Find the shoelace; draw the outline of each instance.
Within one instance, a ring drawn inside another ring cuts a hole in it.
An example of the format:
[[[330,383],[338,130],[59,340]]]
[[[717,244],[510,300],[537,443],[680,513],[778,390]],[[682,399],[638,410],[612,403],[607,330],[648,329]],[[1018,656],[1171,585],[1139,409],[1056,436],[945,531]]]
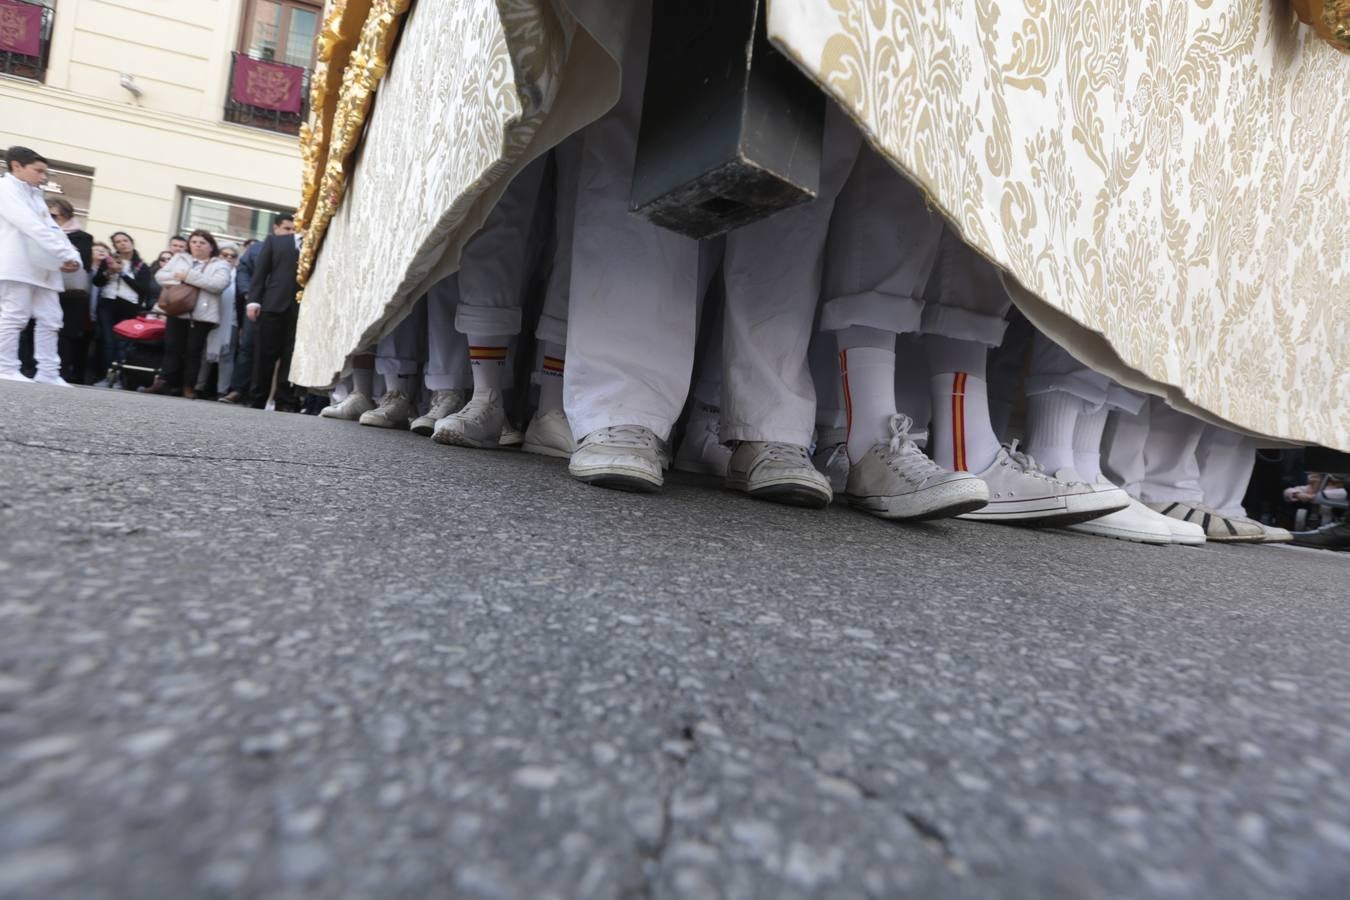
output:
[[[432,397],[430,406],[431,410],[437,410],[444,406],[454,405],[459,399],[458,394],[459,392],[453,389],[438,390],[434,392]]]
[[[1011,443],[1005,446],[1009,459],[1027,474],[1044,480],[1055,481],[1053,477],[1044,471],[1043,467],[1035,461],[1033,457],[1023,451],[1018,450],[1020,440],[1014,439]]]
[[[402,391],[396,390],[390,390],[382,397],[379,405],[381,409],[390,407],[397,403],[406,399]]]
[[[650,430],[640,426],[630,425],[621,425],[602,428],[593,433],[594,442],[611,445],[653,450],[657,449],[655,437]]]
[[[479,422],[483,421],[492,411],[493,405],[490,398],[486,396],[475,396],[469,400],[461,410],[456,414],[463,419],[467,419]]]
[[[920,484],[932,475],[945,471],[928,457],[917,445],[916,438],[927,438],[927,432],[912,432],[914,422],[908,415],[896,414],[890,418],[889,424],[892,434],[889,444],[888,463],[905,477]]]
[[[797,465],[811,466],[811,461],[806,448],[794,444],[778,442],[765,442],[762,460],[769,460]]]

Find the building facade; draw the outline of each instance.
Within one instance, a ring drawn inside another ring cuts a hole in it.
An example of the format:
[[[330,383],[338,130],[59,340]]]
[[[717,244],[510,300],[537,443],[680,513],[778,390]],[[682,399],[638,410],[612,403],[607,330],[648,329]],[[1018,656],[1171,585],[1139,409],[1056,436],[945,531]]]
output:
[[[105,239],[116,229],[132,234],[144,255],[156,254],[170,236],[201,227],[234,240],[264,235],[276,211],[293,209],[299,200],[300,166],[297,131],[307,111],[308,81],[322,10],[321,0],[0,0],[0,146],[19,144],[31,147],[51,160],[50,192],[67,196],[96,238]]]

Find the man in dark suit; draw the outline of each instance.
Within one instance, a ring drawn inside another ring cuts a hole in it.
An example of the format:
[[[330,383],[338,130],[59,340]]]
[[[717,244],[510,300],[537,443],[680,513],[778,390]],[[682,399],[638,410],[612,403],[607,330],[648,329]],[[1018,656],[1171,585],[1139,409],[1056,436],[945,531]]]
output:
[[[276,376],[275,408],[279,411],[298,411],[298,404],[289,377],[298,316],[297,295],[299,291],[297,276],[301,236],[297,234],[273,234],[264,241],[257,257],[250,284],[246,316],[256,323],[254,367],[249,404],[256,409],[264,408],[272,388],[274,371]]]

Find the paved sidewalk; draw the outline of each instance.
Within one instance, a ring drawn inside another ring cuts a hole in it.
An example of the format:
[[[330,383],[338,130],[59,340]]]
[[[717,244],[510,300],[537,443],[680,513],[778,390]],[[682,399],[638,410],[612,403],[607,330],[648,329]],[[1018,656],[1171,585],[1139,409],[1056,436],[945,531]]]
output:
[[[1350,896],[1350,557],[1272,547],[1152,548],[1077,535],[948,522],[899,527],[839,508],[813,513],[754,502],[696,480],[677,480],[661,498],[610,493],[570,481],[560,460],[442,447],[422,438],[315,419],[113,392],[0,384],[0,898],[326,897],[613,898],[1342,898]]]

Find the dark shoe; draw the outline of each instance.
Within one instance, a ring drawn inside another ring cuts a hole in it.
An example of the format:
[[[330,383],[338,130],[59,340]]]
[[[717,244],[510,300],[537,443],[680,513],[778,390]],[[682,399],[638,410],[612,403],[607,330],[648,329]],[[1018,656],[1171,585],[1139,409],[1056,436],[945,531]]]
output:
[[[188,387],[184,387],[180,395],[185,399],[191,400],[196,398],[196,392],[194,388]]]
[[[1292,536],[1292,543],[1297,546],[1310,547],[1332,550],[1350,550],[1350,521],[1345,521],[1324,526],[1314,531],[1306,532],[1295,532]]]
[[[150,386],[144,389],[144,393],[151,394],[165,395],[173,392],[168,382],[157,377]]]
[[[223,396],[219,398],[218,402],[234,405],[242,404],[246,402],[246,398],[239,391],[230,391]]]

